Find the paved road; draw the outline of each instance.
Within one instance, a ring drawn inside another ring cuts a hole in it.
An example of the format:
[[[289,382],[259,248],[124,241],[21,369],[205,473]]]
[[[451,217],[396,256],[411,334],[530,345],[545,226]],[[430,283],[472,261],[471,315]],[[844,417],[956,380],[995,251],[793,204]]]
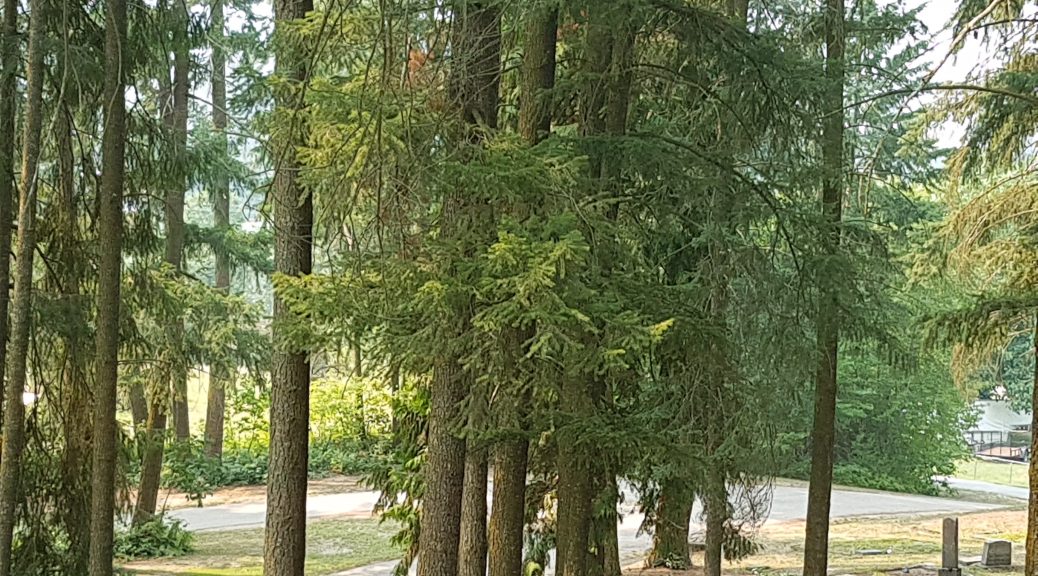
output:
[[[180,509],[172,511],[167,515],[182,520],[187,528],[194,531],[262,527],[265,522],[266,504],[262,502],[228,504],[209,507]],[[355,492],[351,493],[309,496],[307,503],[307,515],[309,519],[333,516],[346,516],[369,517],[377,499],[377,492]]]
[[[945,512],[964,512],[991,509],[994,505],[940,498],[872,491],[834,490],[832,505],[832,517],[866,516]],[[202,508],[192,508],[173,511],[170,516],[181,519],[189,530],[222,530],[236,528],[262,527],[265,520],[265,502],[253,502],[222,505]],[[376,492],[355,492],[351,493],[312,496],[308,499],[307,514],[310,519],[335,516],[369,517],[377,496]],[[807,493],[806,486],[775,486],[768,522],[775,522],[802,519],[806,511]],[[1026,498],[1026,489],[949,478],[951,486],[962,489],[991,492],[1009,496]],[[621,530],[627,529],[633,533],[641,521],[641,516],[633,511],[633,505],[627,505]],[[634,497],[628,494],[624,500],[629,503],[634,502]]]
[[[929,513],[961,513],[996,508],[994,504],[871,491],[837,490],[833,492],[832,517],[869,516]],[[265,517],[265,504],[261,502],[224,505],[173,511],[170,515],[184,521],[186,527],[192,530],[217,530],[263,526]],[[308,501],[308,518],[339,516],[368,517],[375,502],[376,492],[356,492],[352,493],[311,496]],[[618,529],[618,539],[622,561],[634,561],[651,547],[651,536],[637,533],[643,517],[629,504],[623,507],[625,513]],[[778,522],[802,519],[805,515],[807,499],[807,486],[775,486],[768,522]],[[351,570],[336,576],[389,576],[395,563],[384,562]],[[633,504],[634,498],[627,494],[625,501]]]
[[[948,478],[937,478],[946,482],[952,488],[958,490],[988,493],[1005,497],[1026,500],[1029,498],[1029,491],[1027,488],[997,484],[974,480],[946,477]]]

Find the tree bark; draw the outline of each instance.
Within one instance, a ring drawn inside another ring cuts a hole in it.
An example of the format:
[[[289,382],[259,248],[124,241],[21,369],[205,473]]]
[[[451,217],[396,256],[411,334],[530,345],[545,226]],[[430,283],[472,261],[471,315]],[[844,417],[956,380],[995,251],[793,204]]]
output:
[[[133,519],[134,526],[149,520],[156,514],[168,420],[167,407],[171,404],[177,440],[184,440],[190,437],[186,397],[187,368],[182,355],[184,324],[182,315],[178,314],[175,318],[169,319],[166,332],[168,386],[163,390],[153,390],[148,400],[147,424],[144,439],[140,482]],[[186,151],[188,111],[188,56],[187,35],[188,17],[185,3],[174,2],[174,82],[172,88],[172,113],[165,118],[173,134],[174,156],[181,160]],[[166,191],[164,209],[166,234],[164,260],[178,279],[182,268],[185,233],[184,220],[184,204],[186,180],[178,176]],[[167,403],[167,396],[171,396],[171,402]]]
[[[505,383],[498,408],[503,426],[514,428],[515,436],[500,441],[494,449],[494,487],[491,517],[489,527],[489,576],[523,576],[523,541],[525,493],[529,441],[525,436],[526,429],[527,393],[521,390],[523,384],[518,367],[524,342],[530,338],[529,330],[510,330],[506,345],[513,348],[512,382]],[[551,129],[551,91],[555,83],[558,13],[557,6],[532,8],[525,25],[519,117],[519,131],[524,141],[532,147],[548,136]]]
[[[102,181],[98,201],[98,239],[100,251],[97,294],[95,377],[95,405],[91,509],[90,576],[110,576],[113,572],[113,547],[115,504],[115,482],[117,451],[117,428],[116,417],[118,381],[119,316],[121,276],[122,213],[126,128],[125,100],[124,96],[127,59],[122,49],[127,43],[127,19],[126,0],[107,0],[105,4],[105,44],[104,119]]]
[[[816,330],[818,362],[815,384],[812,442],[812,461],[807,511],[804,562],[804,576],[827,576],[828,537],[831,498],[837,391],[837,360],[839,336],[839,301],[836,287],[830,277],[835,271],[821,272],[820,298]],[[825,116],[822,139],[824,180],[822,194],[822,213],[826,223],[824,238],[826,256],[833,258],[839,254],[843,185],[843,167],[844,21],[844,0],[826,0],[825,12],[826,62]]]
[[[588,572],[588,547],[590,542],[592,504],[595,494],[587,446],[581,446],[578,437],[568,429],[571,425],[564,421],[557,430],[558,454],[558,492],[556,537],[557,543],[557,571],[560,576],[585,576]],[[580,131],[585,138],[599,137],[607,133],[608,123],[607,99],[613,47],[613,36],[608,16],[615,9],[616,1],[611,1],[584,8],[588,16],[584,66],[587,79],[580,102]],[[563,381],[559,397],[559,407],[564,419],[580,421],[595,412],[591,388],[599,383],[591,383],[589,378],[568,378]],[[589,155],[589,177],[595,180],[602,178],[605,156],[600,151]]]
[[[139,382],[132,382],[129,392],[129,397],[131,412],[131,416],[135,429],[141,433],[145,432],[145,428],[148,418],[148,402],[143,384]]]
[[[707,471],[704,495],[706,526],[704,572],[706,576],[720,576],[722,569],[724,532],[724,528],[728,513],[727,491],[725,484],[725,474],[722,468],[712,465]]]
[[[452,352],[438,359],[434,367],[428,420],[426,478],[419,542],[418,576],[458,576],[463,490],[465,471],[465,441],[457,435],[457,413],[466,393],[465,379],[458,352]],[[496,1],[457,0],[454,4],[452,50],[453,65],[449,82],[449,99],[464,127],[464,138],[472,144],[481,141],[481,128],[492,130],[497,127],[500,76],[501,22],[500,9]],[[463,224],[474,207],[463,190],[454,190],[445,195],[440,221],[441,236],[448,240],[461,240],[468,231]],[[471,303],[467,297],[458,297],[452,304],[452,331],[459,336],[469,329]],[[442,271],[452,271],[456,265],[454,257],[447,256],[440,263]]]
[[[137,496],[137,501],[132,521],[134,526],[138,526],[152,519],[156,515],[160,484],[167,420],[165,409],[157,401],[153,400],[149,409],[143,447],[140,483]]]
[[[489,576],[523,576],[523,540],[525,497],[525,485],[529,442],[525,439],[503,441],[496,446],[494,460],[494,479],[493,502],[488,534]]]
[[[661,486],[661,493],[657,505],[653,539],[653,547],[646,564],[651,567],[665,567],[682,570],[692,566],[689,544],[690,521],[695,498],[695,493],[690,484],[682,479],[676,477],[665,479]]]
[[[563,426],[557,429],[558,455],[558,497],[556,526],[557,558],[557,573],[561,576],[585,576],[587,572],[588,547],[590,532],[593,494],[590,468],[587,455],[572,431]],[[579,377],[572,377],[563,382],[559,400],[562,413],[568,418],[580,418],[590,413],[592,409],[587,381]]]
[[[1035,311],[1035,325],[1033,333],[1034,357],[1035,365],[1033,375],[1032,410],[1032,434],[1028,467],[1029,475],[1029,487],[1028,518],[1025,547],[1025,574],[1030,576],[1036,574],[1038,570],[1038,433],[1034,433],[1038,430],[1038,311]]]
[[[264,557],[264,573],[273,576],[303,576],[305,565],[310,366],[307,352],[292,345],[285,338],[283,323],[293,321],[293,313],[282,299],[275,294],[273,336],[275,344],[271,382],[270,446]],[[313,232],[313,199],[299,182],[300,162],[295,153],[296,146],[306,141],[306,121],[299,116],[305,105],[305,87],[308,80],[308,53],[303,46],[286,45],[275,54],[275,73],[294,83],[293,89],[277,92],[274,106],[285,112],[291,125],[278,142],[274,179],[272,187],[275,235],[275,270],[287,276],[305,276],[312,272]],[[275,28],[283,34],[283,26],[305,17],[313,9],[313,0],[276,0],[274,4]]]
[[[488,544],[487,539],[487,499],[488,455],[486,446],[483,440],[471,436],[466,440],[463,493],[459,539],[459,576],[486,576]],[[479,404],[470,408],[470,427],[474,433],[485,427],[485,395],[474,391],[470,403]],[[472,386],[481,386],[477,382]]]
[[[90,530],[90,475],[91,399],[87,384],[80,332],[74,331],[63,338],[64,354],[62,402],[64,451],[62,455],[63,497],[64,502],[62,516],[69,538],[68,565],[71,573],[84,574],[88,571]],[[62,264],[59,290],[73,312],[68,321],[78,328],[87,324],[85,313],[79,305],[83,269],[80,264],[78,214],[76,204],[72,120],[67,99],[66,87],[63,81],[61,89],[61,104],[57,113],[55,140],[58,148],[59,192],[59,217],[62,234],[57,240],[58,258]]]
[[[174,74],[172,124],[175,154],[178,160],[178,166],[182,164],[186,156],[189,106],[189,53],[188,36],[189,16],[186,2],[178,1],[173,3],[174,17],[173,47],[174,59]],[[187,384],[188,368],[182,355],[184,327],[183,314],[179,314],[170,324],[170,342],[172,363],[170,368],[173,414],[177,441],[190,439],[190,422],[187,395]],[[166,243],[165,260],[179,278],[182,269],[185,234],[184,212],[187,181],[185,175],[179,175],[171,187],[167,190],[165,202]]]
[[[727,0],[726,11],[728,16],[745,25],[748,19],[748,14],[749,0]]]
[[[547,137],[551,129],[552,113],[552,96],[551,91],[555,86],[558,18],[559,11],[557,6],[532,8],[524,32],[524,46],[520,94],[519,131],[524,141],[529,145],[535,145]]]
[[[620,576],[622,571],[619,558],[618,525],[619,520],[617,510],[619,496],[615,473],[609,472],[606,480],[606,484],[603,490],[606,505],[609,506],[607,514],[603,515],[603,522],[599,546],[601,551],[602,563],[602,575],[607,576]]]
[[[12,237],[13,203],[15,190],[14,179],[15,122],[17,97],[16,82],[20,61],[17,22],[18,0],[4,0],[3,24],[0,33],[0,66],[0,160],[0,381],[2,381],[6,371],[8,332],[8,314],[10,294],[10,253]]]
[[[227,134],[226,58],[224,46],[224,0],[214,0],[212,6],[212,80],[212,120],[219,142],[221,155],[226,155],[228,150]],[[224,423],[226,400],[226,388],[232,372],[219,360],[212,363],[208,390],[207,407],[204,438],[207,454],[218,458],[223,455]],[[213,205],[214,227],[225,234],[229,229],[229,179],[226,173],[221,169],[217,171],[213,194]],[[230,292],[231,271],[228,253],[221,244],[215,251],[215,288],[225,294]]]
[[[39,179],[38,175],[43,109],[44,56],[46,27],[46,9],[44,0],[31,0],[30,5],[30,17],[27,80],[27,106],[25,112],[17,242],[17,251],[14,296],[12,305],[11,348],[4,398],[3,443],[0,465],[0,576],[9,576],[12,572],[12,547],[21,472],[21,460],[25,444],[25,431],[23,393],[27,388],[27,365],[31,335],[33,266],[35,247],[35,220]]]

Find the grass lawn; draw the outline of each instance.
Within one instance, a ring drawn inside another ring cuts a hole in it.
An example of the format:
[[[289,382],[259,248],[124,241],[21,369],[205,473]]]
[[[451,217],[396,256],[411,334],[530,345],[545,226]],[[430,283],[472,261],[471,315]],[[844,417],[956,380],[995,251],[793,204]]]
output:
[[[352,568],[400,557],[400,552],[388,542],[397,529],[393,523],[380,524],[377,519],[327,519],[308,523],[306,575],[311,576],[324,576]],[[186,576],[258,576],[262,575],[263,549],[263,529],[243,529],[239,530],[198,532],[195,536],[195,552],[183,557],[126,563],[122,568],[132,574],[155,576],[175,575]]]
[[[942,514],[925,516],[845,519],[833,519],[830,531],[830,568],[838,574],[855,574],[885,572],[923,565],[941,564]],[[991,539],[1005,539],[1014,542],[1014,565],[1023,563],[1023,544],[1026,527],[1026,510],[997,510],[993,511],[959,515],[960,529],[960,559],[980,556],[985,541]],[[804,521],[795,521],[766,526],[760,534],[765,549],[761,554],[747,558],[734,566],[736,572],[800,574],[802,564]],[[890,552],[877,555],[861,554],[867,550]],[[984,571],[978,566],[970,566],[969,573]],[[1019,572],[1022,566],[1004,573]]]
[[[982,481],[999,484],[1023,487],[1028,487],[1028,473],[1026,464],[1008,464],[974,459],[958,462],[955,476],[959,478]]]
[[[941,561],[941,514],[909,517],[882,517],[832,520],[830,536],[830,573],[852,576],[937,576],[937,567]],[[1014,543],[1012,568],[988,569],[972,564],[962,572],[973,576],[1023,576],[1024,544],[1027,511],[1016,509],[959,515],[960,525],[960,560],[978,560],[985,541],[989,539],[1007,539]],[[765,547],[760,553],[733,564],[725,563],[722,569],[727,576],[799,576],[802,572],[804,533],[805,525],[803,520],[770,524],[761,529],[757,539]],[[694,555],[692,569],[685,571],[646,569],[637,564],[629,566],[623,576],[703,576],[703,560],[701,552]]]

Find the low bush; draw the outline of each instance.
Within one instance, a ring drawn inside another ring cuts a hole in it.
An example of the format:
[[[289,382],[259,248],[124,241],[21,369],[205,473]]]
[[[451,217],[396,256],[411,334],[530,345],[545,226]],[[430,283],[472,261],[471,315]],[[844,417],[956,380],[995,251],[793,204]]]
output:
[[[219,482],[221,486],[245,486],[266,484],[268,469],[268,452],[264,450],[234,450],[225,452],[221,461]]]
[[[201,507],[203,499],[211,494],[217,486],[223,485],[222,478],[223,471],[219,460],[206,454],[203,441],[193,438],[174,442],[168,447],[164,460],[163,484],[167,487],[174,488],[184,493],[188,499]]]
[[[132,560],[150,558],[182,556],[193,551],[194,536],[185,529],[181,521],[158,515],[148,521],[136,526],[121,528],[116,531],[114,545],[115,554],[119,559]]]
[[[371,473],[387,455],[390,432],[391,398],[382,381],[360,378],[315,380],[312,387],[309,474],[312,478],[338,474],[358,475]],[[225,445],[222,458],[217,459],[206,454],[203,439],[196,438],[186,441],[170,441],[164,463],[163,486],[184,492],[187,498],[201,506],[204,499],[218,487],[260,485],[266,483],[268,472],[270,394],[264,387],[239,386],[229,399],[225,431]]]

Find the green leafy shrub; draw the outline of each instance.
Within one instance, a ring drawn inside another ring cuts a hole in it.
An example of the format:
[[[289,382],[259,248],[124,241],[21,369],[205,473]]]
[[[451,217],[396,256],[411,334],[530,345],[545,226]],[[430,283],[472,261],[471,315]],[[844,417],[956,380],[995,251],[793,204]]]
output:
[[[206,454],[203,441],[193,438],[172,443],[167,450],[164,464],[163,483],[168,487],[182,491],[189,501],[195,502],[201,508],[203,499],[210,495],[217,486],[222,485],[221,461]]]
[[[878,354],[848,349],[840,358],[840,393],[837,409],[837,428],[834,469],[834,483],[892,491],[934,494],[939,490],[932,481],[933,475],[953,475],[956,462],[967,454],[963,433],[972,419],[970,405],[954,385],[946,364],[938,358],[924,357],[911,369],[893,367]],[[783,475],[807,479],[810,469],[809,437],[811,407],[808,401],[801,406],[796,415],[796,431],[786,435],[787,448],[794,446]]]
[[[235,387],[228,398],[225,425],[225,452],[234,451],[265,451],[269,443],[269,422],[270,394],[267,386],[248,386],[243,383]]]
[[[311,443],[310,451],[309,470],[311,477],[317,477],[329,473],[351,475],[358,474],[369,474],[378,466],[380,459],[384,457],[383,451],[384,443],[367,446],[363,446],[355,442],[320,441]]]
[[[150,520],[139,525],[118,529],[115,535],[114,550],[117,557],[128,560],[150,558],[182,556],[193,551],[193,534],[184,528],[181,520],[169,519],[162,515],[158,515]]]
[[[311,413],[310,426],[312,443],[338,443],[346,447],[350,441],[361,447],[383,440],[389,435],[392,415],[391,404],[391,394],[382,379],[350,377],[345,379],[325,378],[314,380],[311,389]]]
[[[221,463],[220,486],[243,486],[258,485],[266,483],[268,471],[268,452],[264,450],[241,450],[225,451]]]

